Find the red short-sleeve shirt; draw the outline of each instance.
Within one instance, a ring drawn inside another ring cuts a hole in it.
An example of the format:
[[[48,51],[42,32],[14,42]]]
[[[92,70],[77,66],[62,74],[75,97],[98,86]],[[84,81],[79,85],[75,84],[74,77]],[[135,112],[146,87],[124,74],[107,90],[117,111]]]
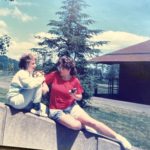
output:
[[[74,88],[78,89],[77,90],[77,94],[81,94],[83,93],[83,89],[78,78],[73,76],[70,80],[66,81],[62,79],[58,71],[56,71],[51,73],[50,73],[45,76],[45,81],[49,86],[51,83],[51,89],[50,100],[50,104],[49,108],[54,109],[64,109],[71,105],[75,100],[73,98],[69,93],[69,89],[70,90]]]

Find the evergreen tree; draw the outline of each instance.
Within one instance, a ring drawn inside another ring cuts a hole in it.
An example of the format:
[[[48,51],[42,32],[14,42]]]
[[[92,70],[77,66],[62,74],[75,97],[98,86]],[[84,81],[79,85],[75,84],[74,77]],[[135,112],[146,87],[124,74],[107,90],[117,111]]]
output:
[[[72,57],[76,62],[79,75],[79,79],[80,78],[85,90],[84,94],[84,98],[88,99],[94,93],[91,93],[92,89],[88,88],[91,87],[91,83],[94,85],[94,83],[95,82],[90,82],[95,79],[91,79],[90,72],[88,72],[87,63],[86,57],[89,56],[98,54],[100,51],[99,49],[95,49],[95,45],[96,46],[108,43],[106,42],[108,41],[100,41],[94,42],[90,41],[90,38],[94,35],[98,33],[102,32],[102,30],[96,30],[88,29],[88,26],[94,23],[94,22],[88,15],[83,12],[83,9],[87,7],[88,5],[82,0],[64,0],[61,9],[55,14],[58,15],[58,20],[51,20],[49,24],[50,28],[49,33],[52,34],[56,35],[55,37],[51,38],[49,38],[45,37],[43,41],[39,43],[39,45],[46,46],[55,51],[60,56],[66,55]]]
[[[4,35],[0,37],[0,55],[5,55],[7,52],[7,48],[9,47],[10,41],[10,37],[6,35]]]

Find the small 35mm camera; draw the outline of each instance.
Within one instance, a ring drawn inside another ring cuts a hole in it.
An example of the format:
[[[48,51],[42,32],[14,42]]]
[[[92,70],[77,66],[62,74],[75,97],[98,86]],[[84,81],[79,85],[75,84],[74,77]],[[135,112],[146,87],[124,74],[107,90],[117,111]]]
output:
[[[74,93],[77,91],[77,88],[74,88],[70,90],[69,89],[69,93],[73,94]]]

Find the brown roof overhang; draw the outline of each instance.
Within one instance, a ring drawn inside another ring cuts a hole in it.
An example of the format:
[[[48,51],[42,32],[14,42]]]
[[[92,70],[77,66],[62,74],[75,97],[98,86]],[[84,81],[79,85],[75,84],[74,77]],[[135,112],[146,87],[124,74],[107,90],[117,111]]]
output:
[[[149,40],[145,42],[144,42],[125,48],[119,50],[111,53],[96,57],[90,60],[90,62],[99,63],[113,63],[130,62],[150,62],[150,40]]]

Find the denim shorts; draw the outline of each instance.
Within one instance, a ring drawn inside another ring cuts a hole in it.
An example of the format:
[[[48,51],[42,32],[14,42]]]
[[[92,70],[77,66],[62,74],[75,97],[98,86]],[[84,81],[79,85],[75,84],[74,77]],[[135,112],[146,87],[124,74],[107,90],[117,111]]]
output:
[[[63,110],[59,109],[49,109],[49,117],[54,120],[56,121],[60,121],[59,120],[63,114],[69,114],[75,118],[77,118],[79,114],[78,115],[78,110],[83,108],[80,108],[80,107],[75,101],[72,105]]]

